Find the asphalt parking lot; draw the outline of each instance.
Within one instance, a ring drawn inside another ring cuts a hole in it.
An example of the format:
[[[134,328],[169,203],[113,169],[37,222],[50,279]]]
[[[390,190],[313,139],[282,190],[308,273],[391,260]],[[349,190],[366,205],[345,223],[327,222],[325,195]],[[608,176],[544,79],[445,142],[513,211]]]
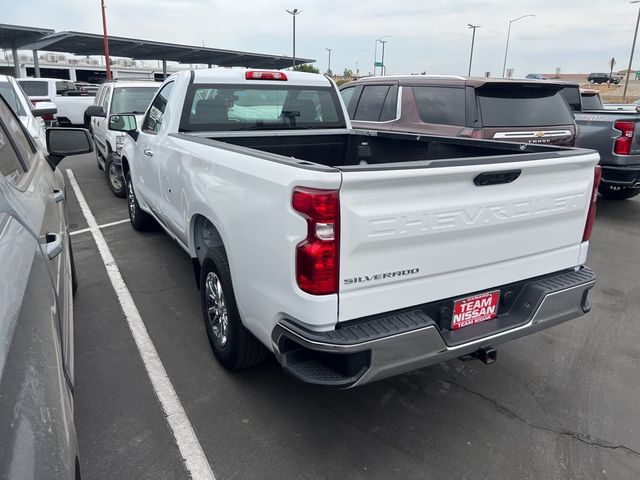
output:
[[[190,259],[161,229],[143,234],[133,230],[127,220],[101,229],[167,373],[217,479],[559,479],[640,479],[640,198],[620,203],[600,199],[588,264],[597,272],[598,283],[591,295],[592,314],[501,347],[495,366],[455,360],[348,391],[324,390],[302,384],[284,375],[275,360],[239,373],[226,372],[214,359],[207,341]],[[83,479],[188,479],[188,475],[90,231],[73,191],[69,188],[69,212],[73,245],[80,285],[75,301],[75,411]],[[64,160],[62,170],[71,169],[99,226],[128,219],[126,201],[112,195],[92,154]]]

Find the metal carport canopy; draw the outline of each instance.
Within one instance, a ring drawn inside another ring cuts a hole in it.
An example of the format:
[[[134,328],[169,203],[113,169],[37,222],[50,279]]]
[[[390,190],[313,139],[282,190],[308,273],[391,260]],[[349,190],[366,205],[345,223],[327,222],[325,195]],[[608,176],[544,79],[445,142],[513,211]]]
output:
[[[229,67],[234,66],[241,66],[253,68],[266,68],[279,69],[291,66],[293,61],[292,57],[193,46],[173,44],[168,43],[110,36],[109,41],[110,56],[131,58],[139,60],[161,60],[188,63],[209,64]],[[103,35],[95,34],[68,31],[52,33],[19,48],[26,49],[70,53],[78,55],[104,55]],[[296,65],[314,62],[314,59],[296,58]]]
[[[5,24],[0,24],[0,48],[7,49],[11,49],[14,63],[15,78],[19,78],[21,74],[18,57],[18,48],[28,43],[33,42],[42,37],[53,33],[55,30],[39,28],[20,26]],[[34,65],[37,77],[39,75],[39,65],[37,55],[34,50]]]
[[[22,47],[24,45],[35,41],[47,35],[52,34],[55,30],[40,28],[19,26],[4,24],[0,24],[0,48],[5,49],[10,49]]]

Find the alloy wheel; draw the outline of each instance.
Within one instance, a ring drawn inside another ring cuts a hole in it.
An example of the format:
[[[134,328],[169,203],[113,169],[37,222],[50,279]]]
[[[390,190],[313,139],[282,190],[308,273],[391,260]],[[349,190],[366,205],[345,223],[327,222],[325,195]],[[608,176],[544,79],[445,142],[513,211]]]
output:
[[[223,348],[227,343],[228,337],[228,314],[222,286],[219,278],[215,272],[209,272],[206,278],[205,286],[206,290],[206,305],[210,327],[217,343]]]

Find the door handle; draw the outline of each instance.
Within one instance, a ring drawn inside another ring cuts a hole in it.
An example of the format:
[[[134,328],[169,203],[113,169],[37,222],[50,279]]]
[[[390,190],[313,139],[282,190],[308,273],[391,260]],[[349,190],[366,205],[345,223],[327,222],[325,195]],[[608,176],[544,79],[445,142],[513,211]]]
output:
[[[56,233],[46,233],[46,250],[48,258],[52,260],[56,257],[61,253],[63,249],[62,236]]]
[[[62,190],[56,189],[53,190],[53,195],[52,195],[56,203],[58,203],[62,202],[65,198],[65,194]]]
[[[151,157],[153,156],[153,151],[149,149],[144,149],[144,152],[143,150],[144,155]]]
[[[474,184],[477,186],[483,186],[503,184],[507,184],[512,182],[516,180],[521,174],[521,170],[516,170],[493,172],[488,172],[482,173],[478,175],[474,178]]]

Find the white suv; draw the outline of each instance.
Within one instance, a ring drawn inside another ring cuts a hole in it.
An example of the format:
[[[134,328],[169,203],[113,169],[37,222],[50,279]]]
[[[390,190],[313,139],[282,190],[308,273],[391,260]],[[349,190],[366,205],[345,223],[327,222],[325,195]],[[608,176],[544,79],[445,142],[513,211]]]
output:
[[[107,116],[114,114],[134,114],[140,123],[148,106],[156,92],[160,84],[152,81],[115,81],[103,83],[96,95],[94,104],[86,110],[85,116],[91,117],[90,126],[95,142],[98,167],[106,172],[107,181],[114,194],[121,197],[125,197],[125,186],[121,173],[119,156],[124,136],[107,128]]]

